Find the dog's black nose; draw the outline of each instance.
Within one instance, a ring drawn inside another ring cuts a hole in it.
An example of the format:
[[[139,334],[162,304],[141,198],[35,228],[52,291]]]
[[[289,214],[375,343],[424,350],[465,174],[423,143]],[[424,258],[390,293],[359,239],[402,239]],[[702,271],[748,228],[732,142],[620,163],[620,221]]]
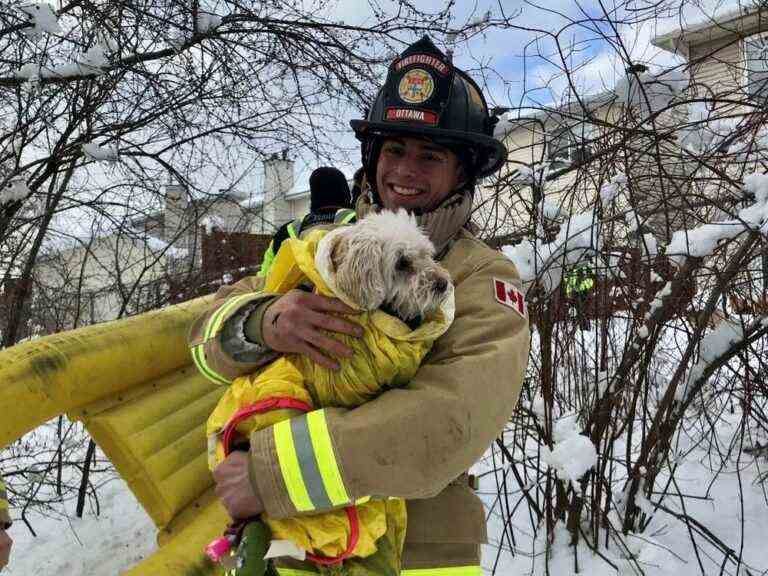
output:
[[[448,286],[448,281],[444,278],[440,277],[436,279],[434,285],[434,289],[436,293],[441,293],[445,292]]]

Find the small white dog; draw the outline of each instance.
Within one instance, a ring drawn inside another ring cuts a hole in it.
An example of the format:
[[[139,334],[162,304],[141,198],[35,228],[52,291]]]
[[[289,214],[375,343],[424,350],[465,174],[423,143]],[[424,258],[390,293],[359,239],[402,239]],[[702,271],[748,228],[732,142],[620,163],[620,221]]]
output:
[[[320,241],[315,259],[316,265],[331,289],[344,300],[362,309],[370,311],[381,308],[408,323],[418,322],[436,311],[449,291],[451,280],[449,273],[434,260],[434,246],[419,227],[414,216],[402,209],[397,212],[384,211],[367,216],[356,224],[333,230]]]

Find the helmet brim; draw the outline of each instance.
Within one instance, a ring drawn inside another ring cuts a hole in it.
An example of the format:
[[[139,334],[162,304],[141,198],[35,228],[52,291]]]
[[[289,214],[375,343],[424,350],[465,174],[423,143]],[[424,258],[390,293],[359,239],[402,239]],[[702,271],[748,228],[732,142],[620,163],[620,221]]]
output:
[[[350,124],[356,136],[361,142],[377,136],[400,135],[427,138],[439,144],[443,142],[466,144],[476,148],[480,152],[479,156],[481,160],[476,168],[476,177],[485,177],[497,171],[507,158],[507,149],[500,141],[487,135],[440,128],[434,128],[416,124],[385,122],[374,122],[366,120],[351,120]]]

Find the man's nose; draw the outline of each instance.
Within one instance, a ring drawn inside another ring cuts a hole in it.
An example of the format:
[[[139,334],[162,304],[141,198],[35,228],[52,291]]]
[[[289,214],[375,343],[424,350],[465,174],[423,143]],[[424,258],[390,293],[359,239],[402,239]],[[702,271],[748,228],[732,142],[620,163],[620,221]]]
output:
[[[401,174],[406,175],[411,175],[415,174],[419,171],[418,158],[414,155],[406,154],[398,159],[396,167],[397,171]]]

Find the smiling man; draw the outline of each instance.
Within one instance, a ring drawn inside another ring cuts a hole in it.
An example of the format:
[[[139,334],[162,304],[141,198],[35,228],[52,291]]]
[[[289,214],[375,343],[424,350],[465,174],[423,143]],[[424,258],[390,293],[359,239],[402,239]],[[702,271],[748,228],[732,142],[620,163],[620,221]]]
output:
[[[436,247],[437,256],[455,284],[455,320],[447,332],[437,340],[408,387],[389,390],[353,411],[328,407],[291,420],[290,433],[268,428],[253,433],[249,453],[233,453],[214,471],[218,494],[233,517],[244,518],[266,511],[275,519],[337,507],[365,498],[401,497],[407,500],[408,523],[403,545],[401,570],[392,570],[385,560],[385,546],[368,558],[344,561],[349,574],[480,576],[480,546],[486,539],[485,513],[466,470],[481,456],[511,417],[522,383],[529,350],[528,316],[517,272],[510,261],[472,236],[468,229],[476,179],[491,174],[502,165],[507,151],[492,135],[495,122],[477,85],[426,37],[412,45],[390,66],[388,76],[366,120],[351,121],[361,145],[366,178],[356,209],[361,217],[376,210],[404,208],[413,213]],[[356,334],[356,326],[339,315],[354,312],[336,300],[297,290],[281,296],[261,293],[257,281],[246,279],[220,293],[208,313],[197,322],[191,338],[201,370],[223,382],[252,371],[282,353],[302,353],[324,365],[335,366],[335,358],[352,354],[332,333]],[[319,572],[311,563],[282,558],[275,561],[277,572],[294,575]]]

